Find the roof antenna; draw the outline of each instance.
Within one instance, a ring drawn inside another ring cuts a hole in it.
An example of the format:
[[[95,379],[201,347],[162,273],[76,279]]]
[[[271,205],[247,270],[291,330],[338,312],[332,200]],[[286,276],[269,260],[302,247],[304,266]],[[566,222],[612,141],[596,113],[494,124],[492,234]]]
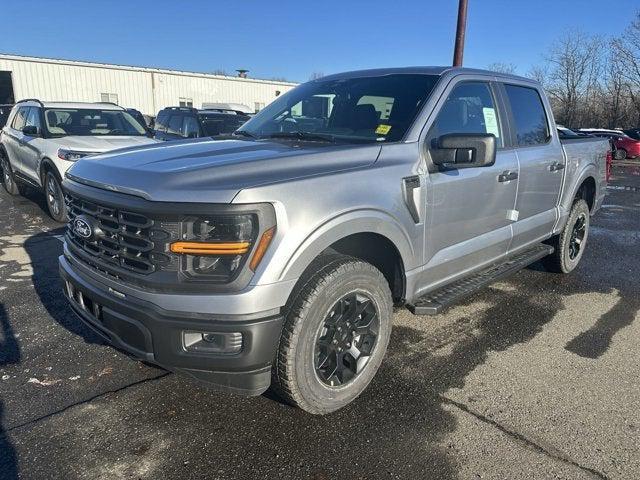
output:
[[[453,67],[461,67],[463,63],[463,58],[465,37],[467,16],[468,0],[459,0],[457,24],[454,53],[453,62]]]

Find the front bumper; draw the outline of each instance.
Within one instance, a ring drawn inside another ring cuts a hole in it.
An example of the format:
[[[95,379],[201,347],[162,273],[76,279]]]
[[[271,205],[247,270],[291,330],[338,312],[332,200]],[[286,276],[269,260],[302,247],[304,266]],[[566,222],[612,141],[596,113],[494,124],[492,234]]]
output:
[[[167,310],[129,294],[125,294],[84,275],[72,267],[68,259],[60,255],[59,264],[65,293],[73,309],[83,322],[112,344],[139,359],[154,363],[166,369],[186,374],[217,389],[248,395],[260,395],[270,386],[271,365],[281,333],[283,319],[280,313],[261,318],[236,315],[220,315]],[[238,332],[242,334],[242,350],[235,354],[192,352],[185,351],[182,340],[182,331],[224,332]]]

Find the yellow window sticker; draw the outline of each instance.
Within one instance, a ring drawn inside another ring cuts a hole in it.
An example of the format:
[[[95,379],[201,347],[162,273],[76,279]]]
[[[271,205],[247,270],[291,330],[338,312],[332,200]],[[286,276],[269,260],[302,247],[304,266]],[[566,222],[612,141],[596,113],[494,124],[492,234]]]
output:
[[[387,135],[391,129],[391,127],[390,125],[380,124],[375,131],[376,134],[383,135]]]

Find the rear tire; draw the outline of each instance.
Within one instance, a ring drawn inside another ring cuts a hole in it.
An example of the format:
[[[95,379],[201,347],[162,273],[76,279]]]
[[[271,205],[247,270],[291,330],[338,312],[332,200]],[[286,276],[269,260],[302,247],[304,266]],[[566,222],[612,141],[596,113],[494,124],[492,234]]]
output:
[[[543,263],[546,269],[551,272],[568,274],[576,268],[583,254],[586,247],[588,237],[590,221],[590,213],[588,205],[584,199],[578,199],[574,201],[567,223],[561,233],[551,238],[547,243],[553,246],[555,249],[554,253],[544,258]]]
[[[321,256],[312,264],[295,289],[287,306],[283,331],[272,371],[272,391],[285,401],[312,414],[327,414],[345,406],[361,394],[368,385],[377,371],[385,354],[391,330],[392,316],[392,296],[387,282],[381,272],[371,265],[355,258],[337,254],[328,254]]]
[[[15,176],[13,172],[8,158],[4,152],[0,152],[0,168],[2,172],[2,182],[5,189],[9,194],[15,196],[21,194],[21,189],[16,180]]]
[[[62,187],[58,177],[51,171],[47,171],[44,181],[44,191],[50,216],[56,221],[60,223],[66,223],[68,220]]]

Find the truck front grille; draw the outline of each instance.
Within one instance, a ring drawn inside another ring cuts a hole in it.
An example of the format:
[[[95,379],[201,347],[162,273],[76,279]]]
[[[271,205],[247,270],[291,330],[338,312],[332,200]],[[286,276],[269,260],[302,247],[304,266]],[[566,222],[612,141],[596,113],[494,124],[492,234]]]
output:
[[[67,229],[67,239],[75,247],[91,256],[91,260],[97,263],[96,268],[101,268],[111,274],[109,266],[140,274],[150,274],[156,270],[156,265],[153,258],[154,243],[151,238],[154,221],[141,214],[101,205],[80,197],[67,193],[65,197],[70,222]],[[98,235],[88,239],[83,238],[72,228],[74,220],[80,216],[89,222]]]

